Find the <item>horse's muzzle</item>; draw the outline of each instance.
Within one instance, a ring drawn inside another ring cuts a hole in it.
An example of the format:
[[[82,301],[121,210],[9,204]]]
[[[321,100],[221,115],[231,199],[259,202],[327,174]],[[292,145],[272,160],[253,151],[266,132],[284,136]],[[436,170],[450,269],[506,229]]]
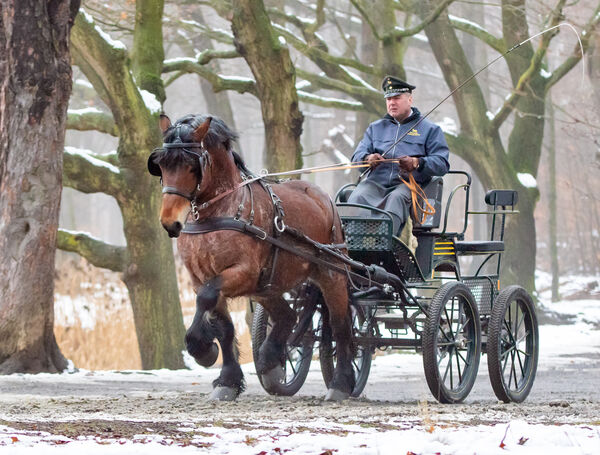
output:
[[[183,227],[181,223],[179,221],[175,221],[174,223],[168,224],[163,223],[163,227],[167,232],[169,236],[169,237],[174,238],[179,237],[180,234]]]

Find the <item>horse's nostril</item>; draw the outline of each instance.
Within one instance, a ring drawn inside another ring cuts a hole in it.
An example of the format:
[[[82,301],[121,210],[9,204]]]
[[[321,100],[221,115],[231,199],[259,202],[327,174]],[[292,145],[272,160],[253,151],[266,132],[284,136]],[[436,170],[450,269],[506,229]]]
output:
[[[173,228],[178,234],[182,229],[182,224],[178,221],[174,223]]]

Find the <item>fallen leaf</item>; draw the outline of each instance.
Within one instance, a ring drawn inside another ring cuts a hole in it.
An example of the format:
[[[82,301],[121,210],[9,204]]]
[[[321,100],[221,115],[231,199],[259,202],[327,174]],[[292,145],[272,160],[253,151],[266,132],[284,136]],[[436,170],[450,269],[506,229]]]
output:
[[[518,442],[519,445],[523,445],[527,442],[529,438],[521,437]]]
[[[15,443],[19,441],[18,437],[14,436],[12,436],[11,439],[13,443]]]

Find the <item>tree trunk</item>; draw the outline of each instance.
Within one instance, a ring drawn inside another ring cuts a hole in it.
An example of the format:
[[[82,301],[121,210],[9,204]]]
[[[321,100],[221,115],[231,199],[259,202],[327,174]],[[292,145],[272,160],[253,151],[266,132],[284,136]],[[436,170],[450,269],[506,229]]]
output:
[[[147,158],[153,148],[160,145],[161,135],[158,125],[158,108],[153,113],[145,102],[132,77],[131,61],[124,47],[116,47],[105,41],[89,18],[79,15],[72,37],[75,61],[111,110],[120,134],[115,171],[107,171],[105,166],[94,166],[89,159],[76,162],[71,156],[65,167],[65,182],[78,190],[91,193],[101,191],[116,198],[122,213],[127,247],[125,263],[119,270],[123,272],[123,281],[128,286],[143,369],[169,368],[174,369],[183,368],[184,328],[178,293],[171,241],[157,219],[160,208],[161,193],[158,180],[147,172]],[[155,8],[150,8],[150,19],[146,20],[145,11],[140,10],[136,7],[136,32],[145,36],[157,34],[162,22],[155,19]],[[157,71],[160,66],[147,61],[143,66],[147,72]],[[92,262],[97,258],[80,248],[78,252]],[[162,59],[161,51],[157,50],[144,58]],[[146,86],[160,96],[160,87]],[[139,46],[144,46],[143,41],[133,40]],[[162,0],[156,0],[156,5],[162,5]],[[145,26],[155,30],[143,30]],[[108,173],[104,180],[100,177]]]
[[[549,154],[548,164],[549,170],[548,198],[549,210],[549,250],[551,266],[552,282],[551,288],[552,292],[552,302],[556,302],[560,300],[559,291],[559,270],[557,240],[557,198],[556,175],[556,148],[555,119],[554,106],[552,101],[551,92],[549,92],[547,98],[547,106],[549,126],[549,144],[548,148]]]
[[[267,166],[270,171],[290,170],[302,166],[300,135],[302,131],[303,117],[299,109],[297,93],[295,87],[295,71],[286,45],[282,44],[273,30],[262,0],[233,0],[232,30],[234,34],[236,50],[245,58],[255,78],[258,96],[261,102],[262,115],[264,124],[267,153]]]
[[[54,263],[62,178],[62,158],[67,107],[72,85],[69,49],[69,33],[79,5],[79,0],[58,0],[51,3],[39,0],[2,1],[0,8],[0,189],[0,249],[2,253],[0,264],[0,373],[28,372],[29,373],[63,371],[68,364],[57,346],[53,331],[54,319]]]

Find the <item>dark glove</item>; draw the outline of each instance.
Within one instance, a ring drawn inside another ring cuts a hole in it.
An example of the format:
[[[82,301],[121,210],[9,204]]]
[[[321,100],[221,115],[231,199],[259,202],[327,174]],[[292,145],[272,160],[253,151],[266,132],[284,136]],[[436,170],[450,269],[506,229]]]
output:
[[[379,153],[375,153],[367,156],[366,159],[367,163],[369,164],[371,168],[376,168],[381,162],[384,158]]]
[[[416,169],[419,165],[419,159],[416,157],[407,156],[403,156],[399,158],[399,165],[401,169],[407,172],[411,172]]]

